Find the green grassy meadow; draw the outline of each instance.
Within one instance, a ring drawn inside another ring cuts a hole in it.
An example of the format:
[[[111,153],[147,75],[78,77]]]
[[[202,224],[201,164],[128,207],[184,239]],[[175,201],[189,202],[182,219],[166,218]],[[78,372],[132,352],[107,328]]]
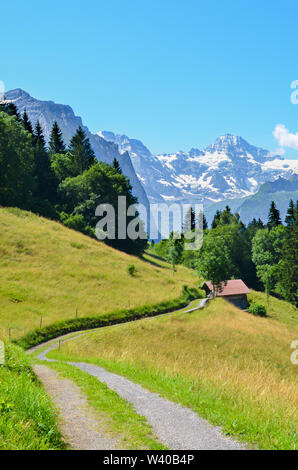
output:
[[[19,209],[0,209],[0,220],[1,224],[0,239],[0,339],[9,340],[9,327],[12,339],[16,339],[36,328],[75,317],[78,308],[78,317],[101,315],[118,309],[129,308],[170,300],[180,296],[183,285],[195,286],[199,279],[187,268],[179,267],[177,272],[173,275],[169,265],[147,254],[141,259],[113,249],[104,244],[75,231],[69,229],[60,224]],[[127,272],[128,264],[134,264],[136,268],[135,276],[130,276]]]
[[[105,328],[93,332],[64,344],[60,352],[52,351],[49,356],[57,359],[86,361],[100,365],[114,372],[121,374],[170,399],[190,407],[214,424],[222,426],[226,433],[237,437],[250,445],[265,449],[297,449],[297,427],[298,423],[297,408],[297,367],[291,363],[291,342],[298,338],[297,310],[290,304],[271,297],[266,318],[257,317],[236,308],[222,299],[213,300],[205,309],[190,313],[176,313],[163,316]],[[265,294],[252,292],[252,297],[266,303]]]

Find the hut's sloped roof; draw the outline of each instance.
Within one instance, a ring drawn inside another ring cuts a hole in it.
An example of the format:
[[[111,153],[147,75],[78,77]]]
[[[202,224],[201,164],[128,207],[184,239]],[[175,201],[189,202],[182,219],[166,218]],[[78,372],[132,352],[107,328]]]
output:
[[[249,294],[250,290],[241,279],[236,279],[238,280],[228,280],[226,286],[224,283],[222,286],[222,291],[215,294],[218,296],[223,296],[223,297],[227,296],[236,295]],[[213,286],[211,282],[210,281],[206,281],[205,283],[211,292],[213,290]]]

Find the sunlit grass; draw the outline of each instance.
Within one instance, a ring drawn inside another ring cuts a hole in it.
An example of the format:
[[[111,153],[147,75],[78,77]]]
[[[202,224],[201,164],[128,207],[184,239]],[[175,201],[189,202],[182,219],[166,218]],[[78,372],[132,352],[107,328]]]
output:
[[[36,379],[29,365],[28,359],[22,350],[12,345],[6,346],[6,365],[0,365],[0,450],[31,450],[64,449],[65,445],[62,440],[61,436],[56,424],[56,416],[50,400],[46,395],[43,389]]]
[[[178,267],[178,271],[174,275],[168,265],[146,255],[144,260],[120,252],[57,223],[18,209],[0,209],[0,221],[1,225],[0,238],[0,339],[7,339],[11,327],[11,338],[19,338],[29,331],[40,326],[45,326],[57,321],[75,317],[78,308],[78,316],[95,316],[119,309],[155,303],[179,297],[183,285],[195,286],[198,278],[189,270],[183,267]],[[134,264],[136,268],[135,276],[130,276],[127,272],[127,264]]]
[[[292,316],[297,312],[287,303],[270,297],[268,318],[260,318],[238,309],[221,299],[214,300],[204,309],[190,314],[180,313],[158,318],[149,319],[96,331],[64,344],[59,355],[56,351],[50,354],[57,357],[85,360],[103,365],[111,370],[127,376],[151,389],[191,407],[215,424],[222,425],[226,433],[238,436],[245,441],[269,449],[297,449],[297,367],[291,363],[291,342],[298,338],[297,317]],[[261,294],[253,294],[260,300],[264,300]],[[278,321],[278,308],[283,308]]]

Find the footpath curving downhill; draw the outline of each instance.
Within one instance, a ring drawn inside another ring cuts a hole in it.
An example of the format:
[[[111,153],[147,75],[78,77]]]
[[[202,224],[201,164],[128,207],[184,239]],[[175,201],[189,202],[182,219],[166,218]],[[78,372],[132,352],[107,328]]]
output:
[[[89,374],[112,389],[120,396],[133,405],[137,413],[145,417],[159,441],[170,449],[175,450],[238,450],[245,449],[244,445],[224,435],[218,427],[213,426],[189,409],[165,399],[122,376],[107,371],[101,367],[82,362],[66,362]],[[90,427],[86,420],[86,431],[82,425],[79,430],[82,434],[82,443],[86,442],[86,436],[90,435],[90,440],[84,445],[98,449],[102,444],[105,449],[107,440],[102,436],[97,437],[90,433]],[[67,336],[61,338],[38,355],[40,361],[57,362],[56,360],[47,358],[47,354],[58,347],[59,342],[70,341],[76,337],[67,338]],[[53,396],[47,382],[45,369],[50,369],[45,366],[36,366],[35,370],[49,392]],[[65,399],[63,387],[60,387],[60,397],[54,396],[57,404]],[[69,413],[72,420],[71,409],[63,411],[63,420],[67,423]],[[73,441],[80,445],[78,435],[74,436],[68,434],[68,441]],[[190,311],[203,307],[206,302],[200,302],[198,306]],[[41,348],[44,344],[31,349],[28,353]],[[111,442],[111,450],[116,444]],[[68,431],[71,431],[72,426],[68,426]],[[59,376],[54,378],[59,381]],[[82,448],[83,444],[77,448]]]

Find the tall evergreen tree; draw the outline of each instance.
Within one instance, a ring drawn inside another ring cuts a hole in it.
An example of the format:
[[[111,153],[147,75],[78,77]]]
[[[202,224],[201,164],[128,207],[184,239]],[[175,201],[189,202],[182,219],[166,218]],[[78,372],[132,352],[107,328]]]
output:
[[[89,139],[84,131],[80,125],[76,133],[72,138],[70,142],[69,148],[69,152],[70,152],[74,160],[77,174],[82,174],[86,170],[90,168],[96,161],[95,155],[92,149]]]
[[[289,205],[287,213],[285,218],[285,222],[288,227],[292,225],[294,223],[295,217],[295,208],[293,200],[291,198]],[[298,205],[298,200],[297,203]]]
[[[279,211],[276,207],[276,205],[274,201],[271,202],[269,213],[268,216],[268,222],[267,226],[269,230],[281,224],[280,212]]]
[[[42,129],[39,121],[37,121],[34,134],[34,151],[35,173],[37,184],[36,190],[34,195],[36,199],[40,199],[47,200],[51,202],[56,202],[56,192],[57,188],[56,179],[50,165],[50,160],[49,155],[46,148],[46,144]]]
[[[298,307],[298,278],[297,274],[298,270],[298,203],[293,211],[293,220],[286,229],[286,237],[282,249],[281,271],[280,282],[282,293],[285,299]]]
[[[196,226],[195,213],[192,207],[191,206],[186,214],[185,219],[183,223],[183,226],[184,232],[192,231],[195,230]]]
[[[214,216],[211,227],[212,227],[212,229],[216,228],[218,225],[220,220],[221,212],[222,211],[217,210]]]
[[[113,161],[113,164],[112,165],[114,169],[115,169],[117,173],[122,174],[122,172],[119,162],[116,158],[116,156]]]
[[[258,217],[257,226],[259,229],[263,229],[264,228],[264,224],[262,220],[259,218]]]
[[[4,96],[4,100],[0,102],[0,112],[4,112],[10,116],[14,116],[16,117],[18,122],[21,122],[20,114],[19,114],[16,106],[14,103],[6,101]]]
[[[49,151],[51,155],[54,154],[60,154],[65,152],[65,146],[62,133],[58,125],[57,121],[56,120],[53,124],[50,137],[49,146]]]
[[[34,146],[40,150],[44,150],[42,151],[46,152],[46,144],[42,128],[39,121],[38,120],[35,127],[34,136]]]
[[[209,227],[208,226],[207,220],[203,211],[200,211],[199,216],[198,214],[199,223],[199,227],[203,229],[204,230],[205,230]]]
[[[32,125],[30,121],[27,113],[25,108],[22,118],[22,121],[21,121],[24,128],[24,129],[32,135],[34,134]]]

